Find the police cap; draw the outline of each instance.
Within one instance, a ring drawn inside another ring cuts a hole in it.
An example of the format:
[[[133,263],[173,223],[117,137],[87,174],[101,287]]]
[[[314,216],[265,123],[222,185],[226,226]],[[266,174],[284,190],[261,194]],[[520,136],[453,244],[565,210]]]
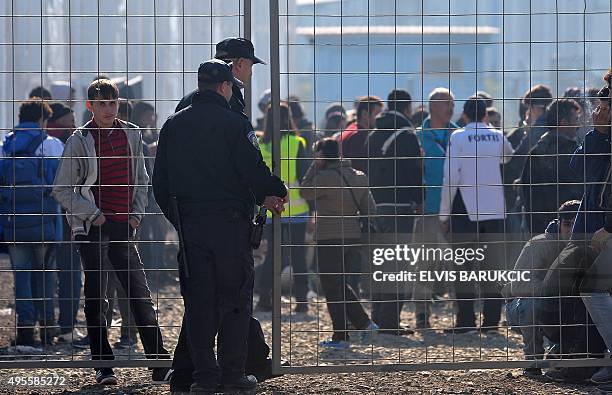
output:
[[[232,72],[231,65],[217,59],[211,59],[200,64],[198,71],[198,80],[207,83],[218,83],[226,81],[229,81],[240,88],[243,88],[243,83],[235,77]]]
[[[223,40],[216,45],[216,49],[215,58],[225,60],[229,59],[242,58],[251,59],[254,64],[265,64],[265,62],[259,58],[255,56],[252,42],[244,38],[237,38],[233,37],[231,38],[227,38]]]

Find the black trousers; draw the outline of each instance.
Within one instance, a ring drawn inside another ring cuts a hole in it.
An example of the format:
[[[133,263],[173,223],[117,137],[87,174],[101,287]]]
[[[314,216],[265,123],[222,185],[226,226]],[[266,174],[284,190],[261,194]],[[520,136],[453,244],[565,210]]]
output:
[[[231,210],[206,214],[196,205],[181,204],[182,238],[184,249],[180,254],[185,254],[189,275],[188,277],[182,264],[179,270],[181,288],[185,309],[180,335],[174,355],[173,367],[176,372],[172,382],[186,382],[193,381],[206,388],[214,387],[220,382],[230,382],[244,375],[250,322],[252,311],[254,264],[249,240],[250,234],[250,220],[237,211]],[[214,349],[216,339],[217,355]]]
[[[334,340],[348,340],[347,327],[347,320],[351,322],[356,329],[365,329],[370,320],[363,308],[355,291],[347,281],[347,272],[349,267],[354,267],[362,260],[360,247],[343,247],[342,244],[351,242],[340,240],[326,240],[318,242],[317,250],[318,254],[318,268],[321,285],[325,294],[327,307],[331,317],[334,332],[332,338]]]
[[[470,220],[468,216],[464,214],[451,217],[451,239],[454,249],[463,248],[485,248],[484,253],[485,259],[480,262],[475,260],[465,263],[461,266],[455,266],[452,270],[504,270],[506,266],[502,241],[503,241],[504,220],[490,220],[474,222]],[[460,327],[476,327],[475,299],[482,299],[482,318],[481,327],[493,327],[499,325],[503,300],[496,284],[489,282],[478,283],[466,281],[461,281],[454,282],[457,310],[455,326]]]
[[[401,314],[405,300],[410,296],[399,290],[396,292],[374,292],[372,295],[372,320],[377,323],[381,329],[388,330],[393,333],[401,328]],[[389,235],[393,235],[393,240],[399,243],[410,243],[414,227],[414,210],[410,208],[397,207],[391,206],[379,206],[377,209],[377,222],[382,233]],[[396,266],[394,271],[398,270],[401,266]]]
[[[92,359],[114,359],[112,349],[108,341],[106,314],[108,307],[106,296],[109,272],[105,262],[106,256],[130,302],[131,311],[135,320],[147,358],[169,358],[168,351],[164,348],[162,337],[145,275],[144,268],[137,251],[131,229],[127,223],[119,223],[108,221],[101,227],[92,227],[89,234],[80,246],[82,262],[85,275],[84,293],[85,297],[85,312]]]
[[[283,268],[288,265],[292,265],[293,273],[294,287],[292,293],[298,303],[307,301],[308,283],[308,273],[306,259],[306,248],[305,244],[306,222],[297,222],[295,223],[283,223],[281,226],[281,237],[283,245],[281,249],[282,261]],[[272,247],[273,231],[272,226],[265,226],[264,235],[268,244],[266,255],[258,277],[257,286],[260,298],[271,302],[271,290],[273,286],[273,251]]]
[[[573,358],[584,357],[602,357],[607,347],[595,325],[592,321],[581,298],[577,296],[569,296],[558,298],[542,298],[536,300],[535,309],[535,319],[542,325],[541,330],[547,338],[560,345],[561,354],[573,354]]]

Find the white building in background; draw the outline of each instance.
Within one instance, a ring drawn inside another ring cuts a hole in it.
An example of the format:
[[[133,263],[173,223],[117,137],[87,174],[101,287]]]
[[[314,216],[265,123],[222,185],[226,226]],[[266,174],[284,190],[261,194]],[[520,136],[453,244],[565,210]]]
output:
[[[289,80],[290,91],[317,104],[309,109],[316,112],[319,121],[329,101],[341,101],[350,109],[355,96],[372,94],[385,98],[393,88],[407,89],[416,101],[426,100],[429,92],[437,86],[448,86],[460,101],[480,90],[485,90],[498,99],[494,104],[503,112],[506,128],[512,128],[518,120],[518,101],[529,87],[537,83],[544,83],[551,87],[554,94],[561,96],[567,87],[602,86],[602,72],[612,65],[611,28],[611,5],[610,0],[560,1],[500,0],[427,0],[297,0],[289,18],[291,27],[289,53],[284,53],[290,72],[297,72]],[[456,112],[460,112],[462,103],[457,103]],[[317,75],[308,74],[316,70]]]
[[[495,104],[504,111],[505,127],[516,124],[519,97],[534,83],[546,83],[559,95],[567,86],[601,86],[601,73],[612,64],[610,0],[538,0],[280,0],[281,21],[281,98],[295,94],[304,100],[308,116],[318,124],[329,102],[341,100],[348,108],[357,95],[372,94],[384,97],[394,87],[407,89],[418,102],[427,98],[428,91],[437,86],[449,86],[460,101],[480,89],[504,100]],[[197,65],[214,54],[214,44],[222,38],[243,34],[239,14],[243,12],[241,0],[21,0],[0,2],[0,129],[11,128],[16,122],[16,108],[11,101],[23,99],[32,88],[38,85],[50,86],[53,81],[69,81],[77,93],[77,120],[81,120],[86,85],[99,73],[125,79],[142,78],[141,85],[131,93],[156,105],[160,124],[171,113],[181,96],[195,87]],[[269,61],[270,30],[268,0],[252,0],[252,37],[259,57]],[[257,65],[254,69],[252,89],[255,103],[260,93],[270,86],[269,65]],[[260,115],[254,104],[254,118]]]

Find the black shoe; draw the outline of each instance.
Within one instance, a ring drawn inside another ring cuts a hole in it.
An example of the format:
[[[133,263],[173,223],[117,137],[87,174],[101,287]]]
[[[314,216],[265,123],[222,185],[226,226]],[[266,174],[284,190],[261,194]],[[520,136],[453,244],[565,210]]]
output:
[[[21,328],[17,328],[17,336],[14,341],[10,342],[13,347],[20,346],[28,347],[39,348],[41,347],[41,343],[35,340],[35,332],[33,327],[23,327]]]
[[[136,347],[138,343],[136,339],[134,338],[121,337],[119,342],[114,343],[114,348],[119,349],[132,349]]]
[[[524,376],[532,378],[537,378],[542,376],[542,372],[541,368],[525,368],[522,373],[523,375]]]
[[[268,358],[262,365],[257,367],[257,369],[253,369],[247,370],[246,374],[254,376],[259,384],[269,379],[275,378],[283,376],[283,374],[272,374],[272,359]],[[290,366],[289,361],[282,361],[281,364],[283,366]]]
[[[217,392],[217,388],[216,386],[214,387],[202,386],[196,383],[194,383],[190,386],[190,390],[189,392],[190,394],[209,395],[213,395]]]
[[[425,314],[417,314],[416,319],[416,329],[428,329],[430,328],[429,317]]]
[[[54,317],[46,320],[39,320],[39,326],[41,343],[45,345],[55,345],[55,338],[59,336],[60,330],[56,323]]]
[[[449,334],[463,334],[476,333],[476,329],[475,327],[467,326],[459,326],[455,327],[449,328],[443,330],[444,333]]]
[[[194,383],[190,375],[188,376],[184,375],[181,377],[180,373],[177,374],[174,370],[170,380],[170,386],[169,384],[171,394],[176,395],[180,395],[189,394],[191,386]]]
[[[82,349],[89,349],[90,345],[89,339],[88,336],[86,336],[82,338],[74,341],[71,345],[75,348]]]
[[[479,329],[481,333],[486,335],[493,334],[499,334],[499,327],[497,326],[481,326]]]
[[[114,373],[112,368],[99,368],[101,369],[96,369],[96,375],[95,375],[97,383],[103,385],[116,385],[117,383],[117,378]]]
[[[386,329],[380,328],[377,332],[378,334],[382,334],[396,336],[400,336],[411,335],[415,333],[412,329],[404,327],[400,327],[399,329]]]
[[[560,369],[551,370],[546,372],[545,376],[549,379],[556,382],[574,384],[580,384],[588,382],[596,370],[596,368],[558,368]]]
[[[256,311],[265,312],[271,312],[272,310],[272,301],[271,292],[270,292],[263,291],[259,292],[259,300],[255,308]]]
[[[247,391],[256,389],[258,382],[256,378],[252,375],[245,375],[240,378],[236,380],[229,382],[223,382],[222,387],[223,391]]]
[[[171,383],[170,388],[170,394],[173,395],[188,395],[191,393],[190,386],[191,385],[174,386]]]
[[[294,313],[308,313],[309,309],[309,307],[308,302],[304,301],[305,302],[297,302],[297,304],[294,309]]]
[[[172,377],[173,369],[169,368],[153,368],[152,371],[152,383],[157,384],[166,384],[170,383],[171,377]]]
[[[263,312],[272,312],[272,305],[266,302],[259,301],[261,302],[258,302],[255,308],[256,311]]]

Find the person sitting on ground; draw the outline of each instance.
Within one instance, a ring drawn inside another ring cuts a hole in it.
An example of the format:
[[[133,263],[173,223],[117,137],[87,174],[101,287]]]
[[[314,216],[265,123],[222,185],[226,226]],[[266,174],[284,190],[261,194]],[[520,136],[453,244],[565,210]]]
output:
[[[530,282],[511,282],[506,284],[502,290],[502,295],[511,300],[506,306],[506,315],[509,325],[518,329],[523,337],[523,351],[527,360],[542,359],[544,352],[544,340],[540,328],[535,325],[534,307],[535,299],[540,289],[542,281],[551,265],[569,240],[577,211],[581,201],[574,200],[563,203],[559,209],[559,218],[550,222],[544,233],[534,237],[525,244],[517,260],[513,270],[529,272]],[[540,368],[527,368],[523,370],[523,374],[530,377],[541,376],[542,372]]]

